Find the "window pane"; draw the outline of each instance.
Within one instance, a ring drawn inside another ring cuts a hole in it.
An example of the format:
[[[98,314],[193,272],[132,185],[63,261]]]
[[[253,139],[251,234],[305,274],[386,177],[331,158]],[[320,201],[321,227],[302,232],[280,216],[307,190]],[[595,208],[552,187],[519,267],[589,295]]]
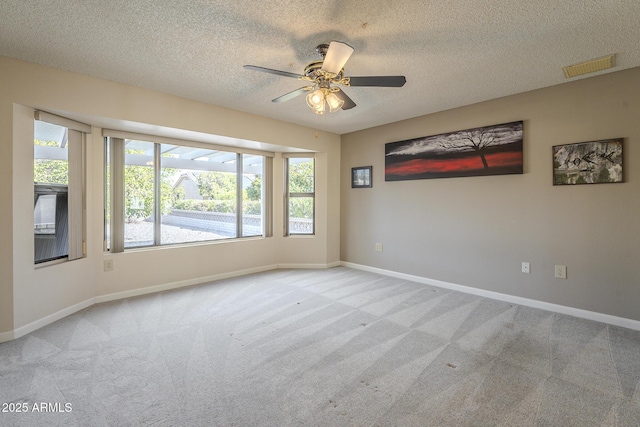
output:
[[[154,245],[154,169],[153,165],[154,155],[154,143],[145,141],[127,140],[125,142],[125,168],[124,177],[125,199],[124,203],[125,207],[124,248]]]
[[[44,235],[55,235],[56,227],[55,229],[56,209],[56,196],[53,194],[46,194],[40,195],[36,194],[36,201],[34,211],[34,230],[35,234]]]
[[[104,180],[104,246],[104,250],[109,251],[111,247],[111,241],[110,237],[111,229],[111,174],[110,151],[110,146],[105,137],[105,146],[104,153],[105,157]]]
[[[314,158],[289,158],[289,193],[314,193]]]
[[[242,228],[243,236],[262,236],[262,185],[264,157],[260,156],[243,154],[243,203],[242,216],[243,226]]]
[[[161,244],[167,244],[214,240],[237,237],[236,227],[237,219],[236,153],[167,144],[161,144],[161,185],[162,203]]]
[[[288,169],[287,174],[288,178],[287,187],[288,185],[287,204],[288,215],[287,222],[287,234],[314,234],[315,191],[314,188],[314,158],[289,158],[287,163]]]
[[[36,183],[68,185],[68,139],[67,128],[52,124],[40,121],[35,121],[34,150],[34,182]]]
[[[313,222],[314,212],[314,197],[291,197],[289,200],[289,234],[313,234],[314,232]]]
[[[37,120],[34,123],[34,239],[35,251],[34,258],[35,264],[68,256],[68,206],[67,202],[68,174],[68,129],[64,127]]]

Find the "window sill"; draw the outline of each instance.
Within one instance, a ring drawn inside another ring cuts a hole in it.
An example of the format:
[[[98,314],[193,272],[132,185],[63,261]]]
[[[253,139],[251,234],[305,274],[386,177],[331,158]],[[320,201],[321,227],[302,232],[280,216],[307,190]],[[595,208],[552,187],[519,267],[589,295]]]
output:
[[[186,248],[202,246],[208,246],[233,243],[262,240],[267,239],[263,236],[247,236],[249,237],[233,238],[193,242],[178,243],[154,246],[145,246],[125,248],[123,253],[143,252],[161,250],[166,250]],[[114,255],[117,253],[112,253],[109,251],[105,251],[103,255]]]
[[[43,262],[36,264],[34,264],[34,269],[39,269],[51,266],[60,264],[65,263],[69,261],[68,257],[58,259],[44,262]]]

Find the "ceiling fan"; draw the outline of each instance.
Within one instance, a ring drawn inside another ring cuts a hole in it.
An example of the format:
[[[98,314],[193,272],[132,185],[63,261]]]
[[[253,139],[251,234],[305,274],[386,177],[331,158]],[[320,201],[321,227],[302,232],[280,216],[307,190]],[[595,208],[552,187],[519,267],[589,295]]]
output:
[[[300,88],[276,98],[271,101],[278,103],[287,101],[308,92],[306,99],[308,105],[316,114],[324,114],[327,106],[331,113],[340,109],[347,110],[356,106],[355,102],[338,87],[333,85],[349,86],[390,87],[402,87],[406,81],[405,76],[381,76],[349,77],[344,75],[344,65],[353,53],[354,48],[345,43],[333,40],[330,44],[319,44],[316,49],[322,60],[310,62],[304,69],[304,74],[299,74],[251,65],[245,65],[244,68],[256,71],[269,73],[310,82],[312,84]]]

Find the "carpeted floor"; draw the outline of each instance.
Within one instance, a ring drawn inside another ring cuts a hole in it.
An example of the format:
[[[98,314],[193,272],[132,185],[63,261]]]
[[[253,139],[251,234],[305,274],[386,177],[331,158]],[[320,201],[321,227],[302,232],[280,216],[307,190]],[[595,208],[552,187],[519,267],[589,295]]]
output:
[[[0,426],[504,426],[640,426],[640,332],[341,267],[327,270],[279,270],[182,289],[96,305],[19,339],[0,345]]]

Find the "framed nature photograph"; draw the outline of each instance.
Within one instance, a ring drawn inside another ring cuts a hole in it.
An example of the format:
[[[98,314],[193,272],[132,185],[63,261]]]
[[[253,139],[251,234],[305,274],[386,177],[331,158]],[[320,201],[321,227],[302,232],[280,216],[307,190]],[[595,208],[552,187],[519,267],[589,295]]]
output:
[[[391,181],[459,177],[516,174],[523,174],[523,120],[501,124],[481,127],[400,141],[385,144],[385,181]]]
[[[623,138],[612,139],[553,146],[553,185],[573,185],[582,184],[615,183],[623,182]]]
[[[365,167],[356,167],[352,168],[352,188],[372,188],[372,166],[367,166]]]

